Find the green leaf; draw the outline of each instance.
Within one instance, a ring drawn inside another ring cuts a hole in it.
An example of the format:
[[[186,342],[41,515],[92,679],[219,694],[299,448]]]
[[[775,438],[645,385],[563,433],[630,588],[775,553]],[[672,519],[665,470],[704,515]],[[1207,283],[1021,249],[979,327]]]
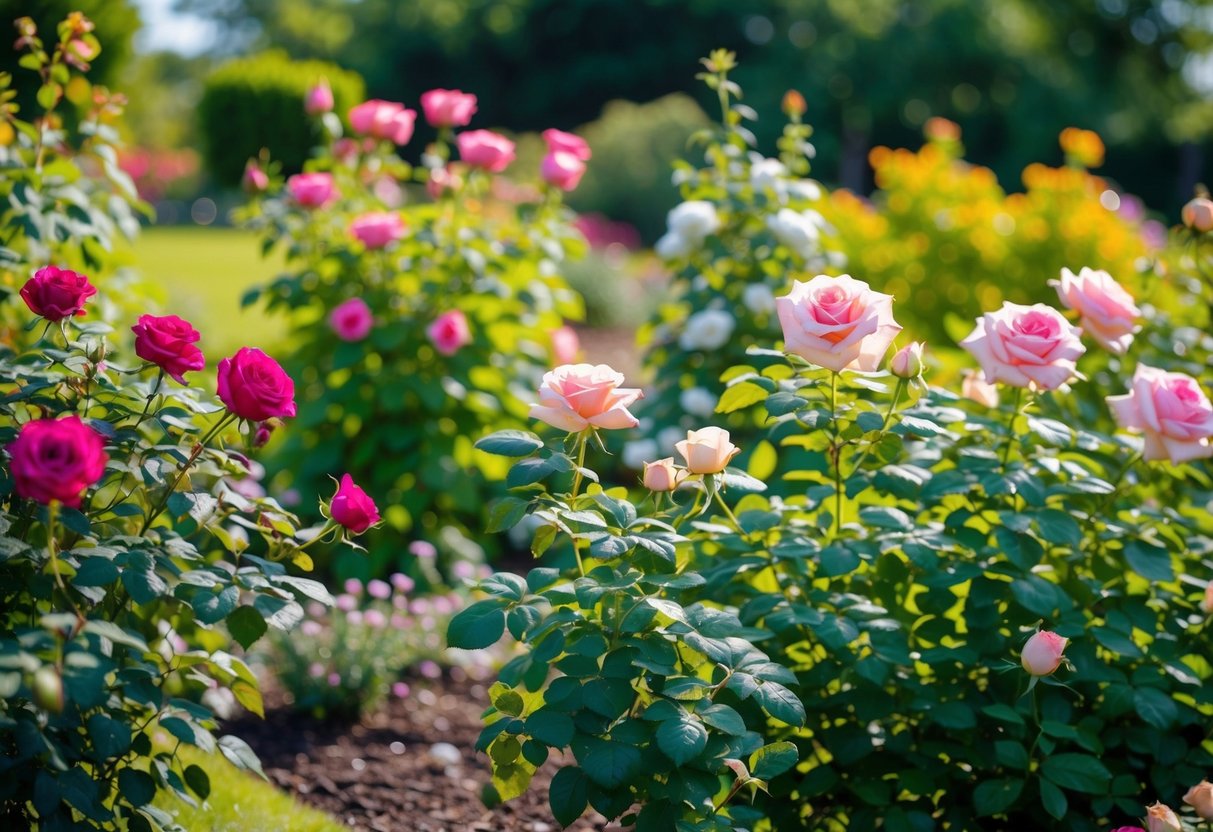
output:
[[[544,459],[536,458],[528,458],[515,463],[508,472],[506,480],[507,487],[514,488],[529,485],[539,482],[554,473],[558,470],[551,458]]]
[[[716,413],[729,413],[749,407],[768,398],[768,392],[764,388],[747,381],[735,384],[727,388],[721,397],[716,409]]]
[[[804,724],[806,716],[803,704],[794,693],[782,685],[774,682],[766,682],[759,686],[755,691],[753,695],[763,709],[772,717],[792,726],[800,726]]]
[[[541,708],[527,717],[525,731],[533,738],[553,747],[562,748],[568,746],[574,735],[574,724],[570,716],[545,708]]]
[[[139,634],[132,633],[111,622],[93,619],[86,622],[83,628],[84,632],[104,637],[114,643],[131,647],[142,652],[147,652],[149,647]]]
[[[259,759],[245,741],[232,735],[220,737],[218,744],[220,750],[229,761],[238,768],[253,772],[266,779]]]
[[[131,730],[129,726],[104,714],[97,713],[89,717],[87,721],[88,733],[96,753],[96,758],[99,763],[124,754],[129,750],[131,743]]]
[[[1174,579],[1174,575],[1170,554],[1165,548],[1139,540],[1135,540],[1128,543],[1124,548],[1124,554],[1129,567],[1143,578],[1153,581],[1170,581]]]
[[[263,616],[268,625],[282,631],[289,631],[303,619],[305,614],[302,606],[296,601],[266,594],[260,594],[255,597],[253,606]]]
[[[472,650],[486,648],[498,642],[504,633],[506,617],[502,601],[498,599],[487,599],[475,603],[465,608],[452,618],[448,627],[447,640],[450,647]]]
[[[1076,753],[1062,753],[1045,757],[1041,770],[1043,777],[1056,785],[1069,790],[1093,794],[1106,794],[1112,777],[1108,769],[1095,757]]]
[[[226,618],[226,624],[230,633],[243,648],[247,649],[267,632],[268,626],[262,614],[251,605],[245,605],[237,608]]]
[[[1023,789],[1024,781],[1019,779],[1001,779],[985,781],[978,785],[974,792],[974,805],[979,816],[985,816],[997,814],[1003,812],[1013,805]]]
[[[528,505],[528,501],[515,497],[504,497],[493,503],[489,513],[489,517],[485,529],[489,533],[495,533],[508,530],[520,522],[525,515]]]
[[[805,399],[791,392],[781,391],[768,395],[764,405],[769,415],[773,417],[778,417],[797,410],[807,404]]]
[[[574,740],[573,747],[574,755],[590,780],[604,789],[614,790],[638,774],[643,767],[643,759],[640,750],[633,746],[620,742],[589,737]]]
[[[564,827],[568,827],[582,815],[587,807],[588,799],[588,780],[583,770],[576,766],[566,766],[557,771],[549,786],[549,800],[554,818]]]
[[[136,807],[143,806],[151,802],[156,792],[156,785],[151,775],[146,772],[129,767],[120,769],[118,776],[118,788],[124,799],[131,805]]]
[[[195,764],[189,764],[184,771],[184,779],[189,788],[203,800],[207,799],[210,793],[210,781],[207,772],[202,768]]]
[[[489,435],[477,441],[474,447],[484,452],[500,456],[513,457],[522,457],[527,456],[543,447],[543,441],[535,434],[528,431],[512,430],[502,430]]]
[[[681,766],[698,756],[706,746],[708,735],[707,730],[697,718],[683,712],[679,717],[662,721],[656,731],[657,745],[675,764]]]
[[[743,719],[731,706],[714,703],[697,709],[696,714],[707,724],[721,732],[733,736],[743,736],[747,730]]]
[[[761,780],[768,781],[794,767],[799,759],[796,746],[790,742],[783,741],[766,745],[750,756],[749,767],[751,776]]]
[[[1178,708],[1175,702],[1167,692],[1156,688],[1148,687],[1143,687],[1134,690],[1134,704],[1137,712],[1145,722],[1151,725],[1164,730],[1170,728],[1178,717]]]
[[[190,591],[182,593],[193,608],[198,621],[205,624],[212,624],[224,619],[233,611],[239,601],[240,589],[233,585],[228,585],[218,592],[214,592],[209,589],[200,587],[184,587]]]
[[[1062,820],[1068,809],[1068,802],[1064,792],[1052,783],[1042,779],[1040,783],[1040,791],[1041,801],[1047,813],[1058,820]]]

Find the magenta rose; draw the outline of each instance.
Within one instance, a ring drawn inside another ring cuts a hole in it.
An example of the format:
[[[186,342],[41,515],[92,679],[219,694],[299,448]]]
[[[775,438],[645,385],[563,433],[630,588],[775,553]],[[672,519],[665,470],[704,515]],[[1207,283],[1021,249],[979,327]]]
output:
[[[350,298],[333,309],[329,316],[329,323],[335,334],[342,340],[349,342],[355,342],[364,339],[369,333],[373,327],[373,314],[368,304],[360,298]]]
[[[1080,314],[1083,331],[1111,352],[1120,356],[1127,351],[1138,328],[1135,321],[1142,315],[1130,294],[1105,271],[1083,267],[1077,276],[1067,268],[1061,269],[1061,280],[1050,282],[1057,290],[1062,304]]]
[[[459,90],[435,89],[422,94],[420,98],[421,106],[428,124],[437,128],[462,127],[468,124],[477,109],[477,97],[473,94],[465,93]]]
[[[473,130],[458,134],[456,141],[461,159],[470,166],[480,168],[496,174],[502,171],[515,159],[515,144],[506,137],[488,130]]]
[[[20,291],[20,295],[31,311],[51,322],[57,322],[70,317],[85,315],[84,304],[97,293],[87,277],[74,271],[51,266],[40,268],[24,285]]]
[[[548,183],[565,191],[575,190],[586,170],[586,164],[571,153],[559,151],[551,151],[543,158],[540,168],[541,175]]]
[[[318,115],[332,111],[334,104],[334,98],[333,93],[326,79],[322,79],[306,92],[304,104],[306,112],[310,115]]]
[[[405,236],[405,222],[398,213],[389,211],[384,212],[368,212],[357,217],[351,221],[349,228],[350,234],[360,241],[369,249],[381,249]]]
[[[1146,461],[1168,459],[1177,464],[1194,459],[1213,456],[1213,446],[1209,443],[1213,434],[1213,406],[1195,379],[1185,374],[1170,372],[1140,364],[1136,368],[1128,394],[1107,397],[1107,401],[1120,427],[1143,432],[1145,439],[1143,457]]]
[[[986,313],[977,322],[976,329],[959,344],[977,359],[988,382],[1002,382],[1015,387],[1034,387],[1049,390],[1057,389],[1076,375],[1076,361],[1085,351],[1080,338],[1081,331],[1072,325],[1056,310],[1044,304],[1027,306],[1006,302],[998,311]]]
[[[28,422],[22,426],[17,438],[9,445],[10,467],[16,493],[20,496],[47,505],[54,501],[78,509],[84,491],[101,479],[108,459],[101,436],[78,417],[72,415],[57,419],[45,419]]]
[[[416,112],[400,103],[374,99],[355,106],[349,112],[349,121],[354,130],[363,135],[390,141],[397,145],[404,145],[408,143],[414,132]]]
[[[452,355],[472,340],[469,323],[463,312],[459,310],[451,310],[440,315],[427,329],[427,335],[437,351],[444,355]]]
[[[351,476],[347,473],[342,478],[329,506],[330,518],[355,535],[362,533],[379,522],[380,516],[376,505],[366,492],[355,484]]]
[[[316,208],[325,206],[337,197],[337,191],[332,177],[329,173],[316,172],[296,174],[287,179],[287,189],[296,202],[303,207]]]
[[[132,329],[135,335],[135,352],[141,358],[156,365],[181,384],[185,384],[184,373],[202,370],[205,366],[204,354],[194,345],[201,337],[191,324],[177,316],[164,316],[142,315]]]
[[[845,275],[834,277],[819,275],[806,282],[796,281],[788,295],[776,299],[776,309],[785,338],[785,350],[819,366],[838,372],[847,369],[869,372],[877,371],[894,338],[901,329],[892,316],[892,296],[873,291],[868,284]]]
[[[539,402],[531,407],[529,415],[560,429],[570,432],[579,432],[591,427],[610,429],[623,429],[635,427],[639,421],[627,408],[643,396],[641,389],[619,387],[626,378],[608,365],[572,364],[558,367],[544,375],[539,392]]]
[[[550,152],[562,152],[570,154],[582,161],[588,161],[591,157],[591,151],[587,142],[578,135],[551,128],[544,131],[542,136],[546,143]]]
[[[231,413],[242,419],[259,422],[272,418],[295,417],[294,382],[278,363],[259,349],[243,347],[233,356],[220,361],[217,372],[217,393]]]

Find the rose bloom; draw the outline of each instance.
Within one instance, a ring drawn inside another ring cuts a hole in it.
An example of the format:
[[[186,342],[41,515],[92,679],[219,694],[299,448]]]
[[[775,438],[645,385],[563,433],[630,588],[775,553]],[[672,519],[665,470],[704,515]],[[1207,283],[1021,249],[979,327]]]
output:
[[[551,153],[561,152],[570,154],[581,161],[588,161],[592,155],[589,145],[583,138],[574,134],[553,128],[549,128],[541,134]]]
[[[421,106],[427,121],[430,125],[438,128],[449,127],[462,127],[468,124],[477,109],[477,97],[473,94],[465,93],[459,90],[435,89],[423,93],[420,98]]]
[[[872,291],[868,284],[845,275],[838,277],[819,275],[807,282],[796,281],[788,295],[776,299],[777,311],[785,339],[785,350],[819,366],[838,372],[848,368],[868,373],[878,370],[885,354],[900,328],[892,316],[892,296]]]
[[[374,326],[373,314],[368,304],[360,298],[350,298],[340,304],[331,311],[329,317],[330,326],[339,339],[349,342],[356,342],[365,338]]]
[[[580,341],[576,330],[565,324],[550,333],[552,352],[556,365],[575,363],[580,352]]]
[[[404,237],[406,228],[403,218],[397,212],[368,212],[353,219],[348,227],[352,236],[360,241],[369,249],[381,249]]]
[[[1083,331],[1091,336],[1106,349],[1117,355],[1123,355],[1129,347],[1138,328],[1134,322],[1142,315],[1131,295],[1105,271],[1084,267],[1077,276],[1067,268],[1061,269],[1061,280],[1050,282],[1057,290],[1062,304],[1080,314]]]
[[[506,137],[488,130],[474,130],[458,134],[456,141],[461,159],[470,166],[483,169],[491,173],[500,173],[515,159],[515,144]]]
[[[72,415],[57,419],[36,420],[23,424],[17,437],[8,447],[14,491],[20,496],[47,505],[54,501],[78,509],[84,491],[101,479],[108,459],[101,436],[78,417]]]
[[[204,354],[194,345],[200,338],[200,334],[187,321],[172,315],[160,317],[143,314],[132,328],[135,338],[135,352],[141,358],[156,365],[181,384],[185,384],[184,373],[202,370],[205,366]]]
[[[1147,808],[1147,826],[1148,832],[1182,832],[1182,825],[1173,810],[1159,801]]]
[[[84,304],[97,293],[88,278],[77,272],[48,265],[38,270],[22,287],[19,294],[32,312],[52,322],[57,322],[70,317],[85,315]]]
[[[694,474],[713,474],[723,472],[729,461],[741,450],[730,442],[730,435],[728,431],[711,425],[696,431],[688,431],[687,438],[675,444],[676,449],[686,461],[687,470]]]
[[[217,393],[230,412],[241,418],[250,421],[263,421],[275,417],[282,418],[295,416],[294,382],[276,361],[257,348],[243,347],[233,356],[222,360],[218,365],[217,378]]]
[[[988,381],[1005,383],[1012,386],[1054,390],[1069,381],[1076,374],[1076,360],[1086,351],[1080,340],[1080,330],[1074,327],[1056,310],[1043,304],[1028,306],[1006,302],[998,311],[986,313],[979,319],[973,332],[959,343],[979,361]]]
[[[729,312],[719,309],[705,309],[693,314],[687,319],[684,330],[679,337],[679,344],[682,349],[688,351],[697,350],[712,351],[724,346],[728,341],[736,326],[736,320]]]
[[[1213,230],[1213,201],[1206,197],[1197,197],[1186,203],[1181,212],[1182,220],[1186,226],[1202,233]]]
[[[551,151],[543,158],[540,168],[541,175],[546,182],[565,191],[575,190],[586,170],[585,163],[570,153],[558,151]]]
[[[672,457],[668,457],[657,461],[644,463],[643,482],[644,486],[653,492],[667,492],[675,490],[683,479],[688,475],[687,471],[676,466]]]
[[[815,252],[819,236],[819,230],[815,218],[815,212],[797,211],[784,207],[776,214],[767,218],[766,225],[779,242],[806,259]]]
[[[249,193],[260,193],[265,191],[269,185],[269,178],[265,171],[253,160],[249,160],[246,164],[242,177],[241,184],[243,189]]]
[[[1060,666],[1068,640],[1050,631],[1040,630],[1031,636],[1022,650],[1021,661],[1023,668],[1033,676],[1049,676]]]
[[[922,374],[924,367],[924,359],[925,345],[920,342],[911,342],[894,354],[890,362],[890,371],[894,376],[905,379],[917,378]]]
[[[291,197],[300,205],[307,208],[318,208],[327,205],[337,197],[337,193],[332,176],[327,173],[318,172],[297,174],[288,178],[286,185]]]
[[[1145,439],[1143,458],[1148,461],[1166,459],[1176,464],[1213,455],[1210,439],[1213,435],[1213,406],[1195,379],[1182,373],[1173,373],[1140,364],[1136,368],[1128,394],[1107,397],[1107,401],[1120,427],[1143,432]]]
[[[1000,399],[997,386],[988,382],[981,371],[967,371],[963,377],[961,392],[963,396],[989,408],[997,407]]]
[[[353,534],[359,535],[380,521],[380,516],[374,501],[356,484],[347,472],[342,478],[329,506],[330,518]]]
[[[305,97],[304,106],[307,113],[314,116],[332,111],[334,104],[334,99],[332,91],[326,79],[322,79],[309,89]]]
[[[624,376],[607,365],[580,364],[561,365],[544,375],[539,392],[539,403],[531,406],[529,415],[555,427],[570,432],[579,432],[591,427],[610,429],[623,429],[638,426],[638,419],[626,409],[643,396],[639,389],[621,387],[625,380]]]
[[[1200,783],[1191,787],[1183,797],[1183,802],[1193,807],[1201,818],[1207,821],[1213,821],[1213,785],[1203,778]]]
[[[375,138],[390,141],[397,145],[406,145],[414,133],[416,111],[406,108],[400,103],[374,99],[352,107],[349,113],[349,121],[355,132]]]
[[[464,313],[459,310],[450,310],[440,315],[427,329],[427,336],[440,354],[448,356],[455,354],[461,348],[471,342],[472,338],[468,321]]]

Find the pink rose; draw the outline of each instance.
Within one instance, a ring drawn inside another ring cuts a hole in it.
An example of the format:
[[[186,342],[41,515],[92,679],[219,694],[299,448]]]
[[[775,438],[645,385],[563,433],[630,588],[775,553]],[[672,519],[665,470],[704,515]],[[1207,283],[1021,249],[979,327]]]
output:
[[[591,427],[610,429],[622,429],[635,427],[639,420],[626,409],[643,396],[642,390],[622,387],[624,376],[606,365],[593,365],[581,363],[558,366],[544,375],[539,391],[539,403],[531,406],[529,415],[555,427],[570,432],[579,432]]]
[[[365,338],[373,327],[373,314],[368,304],[360,298],[350,298],[340,304],[332,310],[329,316],[329,323],[336,336],[345,342],[356,342]]]
[[[369,212],[352,219],[349,228],[350,234],[360,241],[369,249],[381,249],[405,236],[405,224],[401,216],[395,212]]]
[[[1077,276],[1067,268],[1062,268],[1060,281],[1052,281],[1064,306],[1080,313],[1083,330],[1110,352],[1121,356],[1127,351],[1138,328],[1134,322],[1142,315],[1131,295],[1105,271],[1084,267]]]
[[[440,315],[427,329],[427,335],[439,353],[447,356],[452,355],[472,340],[470,329],[467,319],[463,312],[459,310],[451,310]]]
[[[776,309],[783,331],[786,351],[797,355],[816,365],[838,372],[848,368],[868,373],[878,370],[885,354],[897,333],[901,330],[892,315],[892,296],[872,291],[868,284],[845,275],[838,277],[819,275],[806,282],[796,281],[788,295],[776,299]]]
[[[1049,631],[1041,630],[1032,635],[1023,648],[1021,655],[1021,663],[1024,669],[1033,676],[1048,676],[1057,670],[1061,663],[1068,639]]]
[[[1076,359],[1086,351],[1080,340],[1080,330],[1070,325],[1058,311],[1043,304],[1027,306],[1006,302],[999,311],[986,313],[978,320],[975,330],[959,344],[975,356],[989,382],[1001,382],[1018,387],[1034,386],[1042,389],[1053,390],[1070,380],[1076,374]]]
[[[1195,231],[1203,233],[1213,230],[1213,201],[1206,197],[1196,197],[1184,205],[1181,214],[1184,224]]]
[[[309,89],[305,96],[304,106],[307,113],[314,116],[332,111],[334,104],[334,99],[332,91],[326,79],[322,79]]]
[[[300,205],[307,208],[316,208],[325,206],[331,202],[337,197],[337,193],[332,176],[327,173],[318,172],[297,174],[287,178],[287,188],[294,200]]]
[[[200,335],[191,324],[177,316],[164,316],[142,315],[132,329],[135,335],[135,352],[141,358],[156,365],[181,384],[185,384],[184,373],[202,370],[205,366],[204,354],[194,345],[200,339]]]
[[[1213,784],[1203,779],[1200,783],[1193,786],[1187,791],[1183,798],[1184,803],[1190,805],[1202,819],[1209,821],[1213,820]]]
[[[993,408],[998,406],[1000,398],[997,386],[988,382],[981,371],[966,371],[962,383],[962,395],[988,408]]]
[[[413,135],[416,115],[416,111],[405,108],[403,104],[374,99],[352,107],[349,113],[349,122],[356,132],[376,138],[391,141],[397,145],[406,145]]]
[[[688,472],[695,474],[713,474],[723,472],[732,458],[741,450],[730,441],[730,432],[719,427],[709,426],[696,431],[688,431],[687,438],[675,444],[675,448],[686,460]]]
[[[1147,807],[1147,826],[1148,832],[1183,832],[1183,827],[1173,810],[1159,802]]]
[[[655,492],[667,492],[675,490],[680,483],[688,475],[687,471],[676,466],[672,457],[668,457],[654,462],[648,462],[644,463],[643,480],[644,487]]]
[[[38,270],[22,287],[20,295],[31,311],[51,322],[57,322],[70,317],[85,315],[84,304],[97,293],[87,277],[77,272],[48,265]]]
[[[920,342],[912,342],[894,354],[890,362],[890,371],[894,376],[905,379],[917,378],[922,375],[925,366],[924,359],[925,345]]]
[[[1145,438],[1143,457],[1147,461],[1169,459],[1176,464],[1213,455],[1210,439],[1213,435],[1213,406],[1195,379],[1185,374],[1169,372],[1140,364],[1136,368],[1128,394],[1107,397],[1107,401],[1118,424],[1123,428],[1141,431]]]
[[[279,364],[259,349],[243,347],[233,356],[220,361],[217,371],[217,393],[229,411],[242,419],[259,422],[275,417],[282,418],[295,416],[294,383]]]
[[[503,136],[488,130],[474,130],[457,134],[456,141],[461,159],[468,165],[486,170],[492,173],[500,173],[515,159],[515,143]]]
[[[57,419],[44,419],[24,423],[16,439],[8,446],[14,490],[20,496],[47,505],[54,501],[79,509],[83,492],[102,478],[108,459],[101,436],[78,417],[72,415]]]
[[[374,502],[361,488],[354,484],[351,476],[347,472],[342,478],[329,506],[329,512],[332,520],[345,528],[353,534],[359,535],[380,521],[380,515]]]
[[[248,193],[262,193],[269,187],[269,180],[268,176],[264,170],[260,168],[256,161],[250,159],[247,163],[241,181],[242,188]]]
[[[581,349],[579,337],[575,329],[565,324],[551,332],[551,344],[556,366],[575,363]]]
[[[542,160],[540,170],[543,179],[552,185],[566,191],[572,191],[577,187],[586,169],[585,163],[570,153],[559,151],[551,151]]]
[[[584,139],[574,134],[552,128],[544,131],[542,136],[546,143],[550,152],[558,152],[569,153],[582,162],[590,160],[592,154],[588,144]]]
[[[427,121],[430,125],[439,128],[448,127],[462,127],[468,124],[477,109],[477,99],[475,95],[456,90],[434,89],[422,94],[420,98],[421,106]]]

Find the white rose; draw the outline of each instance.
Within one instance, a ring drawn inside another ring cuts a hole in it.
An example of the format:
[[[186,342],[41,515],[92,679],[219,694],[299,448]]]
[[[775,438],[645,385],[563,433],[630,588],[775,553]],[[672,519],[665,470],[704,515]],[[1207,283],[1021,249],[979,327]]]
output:
[[[710,417],[714,412],[717,402],[716,397],[707,390],[701,387],[694,387],[684,390],[680,395],[680,406],[685,413],[702,418]]]
[[[735,320],[732,315],[722,310],[709,309],[694,314],[687,320],[686,327],[679,339],[680,346],[685,350],[703,350],[708,351],[720,348],[728,341],[735,327]]]
[[[632,469],[639,470],[644,467],[645,462],[654,460],[659,457],[657,442],[651,438],[626,442],[622,451],[622,460],[625,466]]]
[[[677,233],[671,231],[662,236],[656,243],[654,247],[655,252],[662,258],[668,260],[678,259],[688,256],[695,247],[693,243]]]
[[[786,208],[780,210],[776,215],[767,218],[767,226],[780,242],[803,256],[809,256],[815,251],[819,235],[818,229],[814,219],[805,212],[799,212]]]
[[[777,159],[764,158],[755,154],[750,173],[751,183],[758,190],[772,189],[781,198],[785,195],[787,188],[786,178],[787,172],[786,166]]]
[[[795,198],[811,201],[816,201],[820,199],[822,195],[820,185],[812,180],[803,179],[790,181],[787,186],[790,195]]]
[[[677,234],[698,245],[706,236],[715,232],[721,225],[714,205],[708,201],[696,200],[682,203],[670,211],[667,217],[667,224],[670,232]]]
[[[766,315],[773,314],[776,309],[775,297],[771,288],[764,283],[755,283],[746,286],[743,292],[742,299],[743,303],[750,312],[756,315]]]

